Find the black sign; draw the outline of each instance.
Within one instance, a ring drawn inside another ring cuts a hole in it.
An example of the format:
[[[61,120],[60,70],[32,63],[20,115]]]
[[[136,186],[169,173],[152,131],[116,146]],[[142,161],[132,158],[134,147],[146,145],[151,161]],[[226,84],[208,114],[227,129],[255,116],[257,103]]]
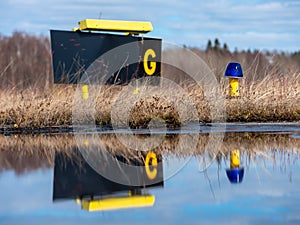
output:
[[[76,150],[77,154],[76,159],[67,156],[63,154],[56,154],[55,158],[53,196],[53,200],[62,199],[73,199],[87,197],[94,197],[114,194],[131,191],[133,193],[141,189],[153,187],[162,187],[164,183],[163,178],[163,172],[162,159],[161,155],[151,152],[143,154],[143,152],[136,155],[146,155],[141,160],[135,159],[130,160],[126,159],[122,156],[116,156],[116,160],[121,163],[126,163],[135,167],[134,173],[125,175],[121,168],[114,167],[104,158],[98,160],[100,170],[105,174],[105,171],[118,170],[113,172],[127,177],[125,178],[135,184],[138,179],[141,185],[137,186],[128,184],[128,185],[118,183],[109,179],[100,173],[94,170],[83,158],[80,153]]]
[[[51,43],[54,78],[54,83],[62,83],[71,84],[82,83],[121,84],[127,84],[132,80],[147,76],[160,76],[161,70],[161,39],[143,37],[98,33],[62,31],[51,30]]]

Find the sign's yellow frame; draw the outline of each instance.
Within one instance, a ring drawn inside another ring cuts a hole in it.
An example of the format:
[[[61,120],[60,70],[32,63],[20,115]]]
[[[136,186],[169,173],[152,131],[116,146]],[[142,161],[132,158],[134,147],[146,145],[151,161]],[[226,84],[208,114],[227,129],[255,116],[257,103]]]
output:
[[[142,195],[138,196],[128,196],[103,199],[95,200],[89,200],[83,199],[81,200],[81,204],[82,208],[88,211],[99,211],[112,210],[128,208],[145,207],[153,206],[155,201],[155,197],[152,195]]]
[[[101,31],[122,32],[128,33],[132,34],[147,33],[153,30],[153,28],[151,22],[143,21],[133,21],[113,20],[102,20],[90,19],[87,19],[79,21],[79,27],[77,28],[73,28],[73,31]]]

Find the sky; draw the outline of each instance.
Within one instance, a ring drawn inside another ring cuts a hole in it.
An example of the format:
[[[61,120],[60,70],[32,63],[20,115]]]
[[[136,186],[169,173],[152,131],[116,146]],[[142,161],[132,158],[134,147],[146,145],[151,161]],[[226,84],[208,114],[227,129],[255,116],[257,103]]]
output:
[[[247,0],[243,1],[237,0],[214,0],[210,1],[190,0],[185,1],[167,0],[148,0],[142,1],[130,0],[15,0],[1,1],[0,14],[0,34],[5,35],[10,35],[15,31],[23,31],[30,34],[43,35],[49,35],[49,29],[70,30],[77,25],[78,21],[85,19],[109,19],[143,21],[151,21],[155,29],[146,36],[161,38],[165,41],[180,45],[185,45],[191,47],[205,48],[209,39],[213,41],[217,37],[222,45],[226,42],[230,50],[238,49],[243,50],[252,49],[265,50],[273,50],[291,52],[300,50],[300,0]]]

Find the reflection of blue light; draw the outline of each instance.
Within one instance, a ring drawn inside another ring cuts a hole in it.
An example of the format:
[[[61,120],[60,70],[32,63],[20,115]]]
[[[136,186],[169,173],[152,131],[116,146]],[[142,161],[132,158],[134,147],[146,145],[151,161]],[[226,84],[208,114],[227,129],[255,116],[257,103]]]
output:
[[[243,179],[244,173],[244,168],[235,168],[233,169],[227,169],[226,172],[228,178],[231,183],[241,183]]]
[[[241,64],[239,63],[234,62],[230,62],[227,66],[224,76],[227,77],[237,78],[241,78],[243,77],[243,73]]]

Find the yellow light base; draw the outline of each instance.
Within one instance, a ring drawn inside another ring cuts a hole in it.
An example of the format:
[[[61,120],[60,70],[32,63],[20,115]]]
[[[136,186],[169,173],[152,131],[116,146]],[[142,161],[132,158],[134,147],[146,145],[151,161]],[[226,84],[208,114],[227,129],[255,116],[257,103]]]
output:
[[[230,167],[231,169],[235,168],[239,168],[240,164],[240,151],[238,150],[234,150],[230,152]]]
[[[229,93],[231,97],[235,97],[239,96],[239,79],[237,78],[229,78]]]

